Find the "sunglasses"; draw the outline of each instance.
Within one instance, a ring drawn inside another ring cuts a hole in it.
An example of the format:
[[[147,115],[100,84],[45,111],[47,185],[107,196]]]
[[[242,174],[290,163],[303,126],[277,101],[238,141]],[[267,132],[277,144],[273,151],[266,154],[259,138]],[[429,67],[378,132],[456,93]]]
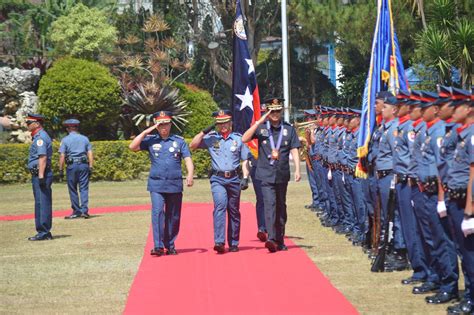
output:
[[[26,123],[28,125],[29,125],[36,122],[36,121],[31,120],[27,120]]]

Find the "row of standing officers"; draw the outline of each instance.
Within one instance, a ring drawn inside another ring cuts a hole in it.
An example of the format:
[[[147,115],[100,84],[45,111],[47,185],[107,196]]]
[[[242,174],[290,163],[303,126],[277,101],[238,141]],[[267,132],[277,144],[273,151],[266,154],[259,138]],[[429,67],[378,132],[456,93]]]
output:
[[[369,142],[367,157],[358,159],[358,140],[360,129],[360,111],[317,107],[314,125],[306,130],[306,141],[310,144],[308,169],[314,201],[307,207],[316,211],[324,226],[332,227],[338,234],[344,234],[356,245],[361,246],[374,260],[383,248],[388,248],[389,252],[382,267],[386,271],[413,269],[412,276],[401,281],[405,285],[417,285],[412,288],[412,294],[435,294],[425,296],[426,303],[439,304],[462,299],[460,303],[447,307],[448,314],[473,313],[474,289],[474,220],[472,211],[474,167],[474,106],[472,92],[450,87],[440,86],[438,93],[423,91],[399,91],[396,96],[388,92],[380,92],[377,96],[375,112],[377,123]],[[461,262],[461,270],[464,274],[464,294],[459,297],[458,282],[459,277],[458,256]],[[357,170],[366,171],[368,178],[356,176]],[[389,220],[393,229],[385,229]]]

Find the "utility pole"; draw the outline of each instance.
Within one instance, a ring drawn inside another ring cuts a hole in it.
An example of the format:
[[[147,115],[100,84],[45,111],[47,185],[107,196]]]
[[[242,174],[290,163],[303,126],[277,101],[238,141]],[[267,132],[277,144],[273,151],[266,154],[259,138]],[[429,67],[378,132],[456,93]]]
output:
[[[281,16],[282,38],[282,59],[283,81],[283,86],[284,108],[284,118],[285,122],[289,122],[290,118],[289,117],[290,92],[289,94],[289,74],[288,51],[288,38],[287,15],[287,0],[281,0]]]

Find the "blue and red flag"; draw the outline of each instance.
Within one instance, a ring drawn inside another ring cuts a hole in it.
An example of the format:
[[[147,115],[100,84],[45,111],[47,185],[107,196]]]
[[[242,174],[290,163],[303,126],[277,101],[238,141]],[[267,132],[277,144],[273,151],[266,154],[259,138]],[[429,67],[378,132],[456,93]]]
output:
[[[257,82],[255,69],[248,47],[247,39],[241,7],[240,0],[236,0],[236,15],[233,27],[233,61],[232,100],[233,130],[240,133],[244,133],[254,122],[260,118],[260,100]],[[254,156],[257,156],[258,146],[256,140],[248,143],[250,149]]]
[[[360,129],[358,141],[358,157],[363,159],[368,153],[368,148],[372,133],[376,125],[375,108],[375,98],[377,93],[381,91],[389,91],[395,95],[397,90],[408,90],[408,85],[393,21],[391,6],[391,0],[377,0],[377,6],[378,10],[376,23],[372,46],[372,52],[370,65],[364,91],[362,108]],[[360,162],[355,175],[364,177],[364,170],[360,169]]]

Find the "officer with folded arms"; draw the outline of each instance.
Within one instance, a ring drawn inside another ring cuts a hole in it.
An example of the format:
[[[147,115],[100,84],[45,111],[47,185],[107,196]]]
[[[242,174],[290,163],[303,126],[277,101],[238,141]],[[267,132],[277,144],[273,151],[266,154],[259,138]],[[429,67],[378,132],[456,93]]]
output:
[[[226,212],[228,212],[228,219],[227,238],[230,253],[239,251],[240,225],[240,198],[241,190],[248,189],[248,178],[249,174],[248,161],[249,149],[242,143],[242,136],[238,133],[232,131],[232,116],[230,110],[220,110],[212,114],[215,119],[215,124],[208,127],[196,135],[190,144],[191,150],[200,149],[207,149],[211,157],[212,169],[209,176],[214,203],[213,222],[214,220],[214,240],[215,244],[214,249],[219,255],[225,252],[225,232]],[[242,160],[242,169],[243,177],[241,181],[239,178],[240,166]],[[215,127],[217,131],[213,130]]]
[[[59,150],[60,155],[59,160],[59,168],[61,180],[64,175],[64,164],[67,164],[66,172],[68,189],[71,202],[72,214],[64,218],[66,219],[89,218],[88,208],[89,194],[89,180],[92,172],[94,160],[91,143],[87,137],[79,133],[79,129],[80,121],[76,119],[67,119],[63,124],[66,128],[69,134],[62,139]]]
[[[43,115],[35,114],[28,114],[26,121],[27,126],[32,136],[32,143],[29,151],[28,168],[32,176],[32,183],[35,202],[35,222],[37,234],[27,240],[34,241],[50,240],[53,238],[50,231],[52,227],[52,187],[53,175],[51,167],[52,149],[52,140],[42,126],[44,119]]]

